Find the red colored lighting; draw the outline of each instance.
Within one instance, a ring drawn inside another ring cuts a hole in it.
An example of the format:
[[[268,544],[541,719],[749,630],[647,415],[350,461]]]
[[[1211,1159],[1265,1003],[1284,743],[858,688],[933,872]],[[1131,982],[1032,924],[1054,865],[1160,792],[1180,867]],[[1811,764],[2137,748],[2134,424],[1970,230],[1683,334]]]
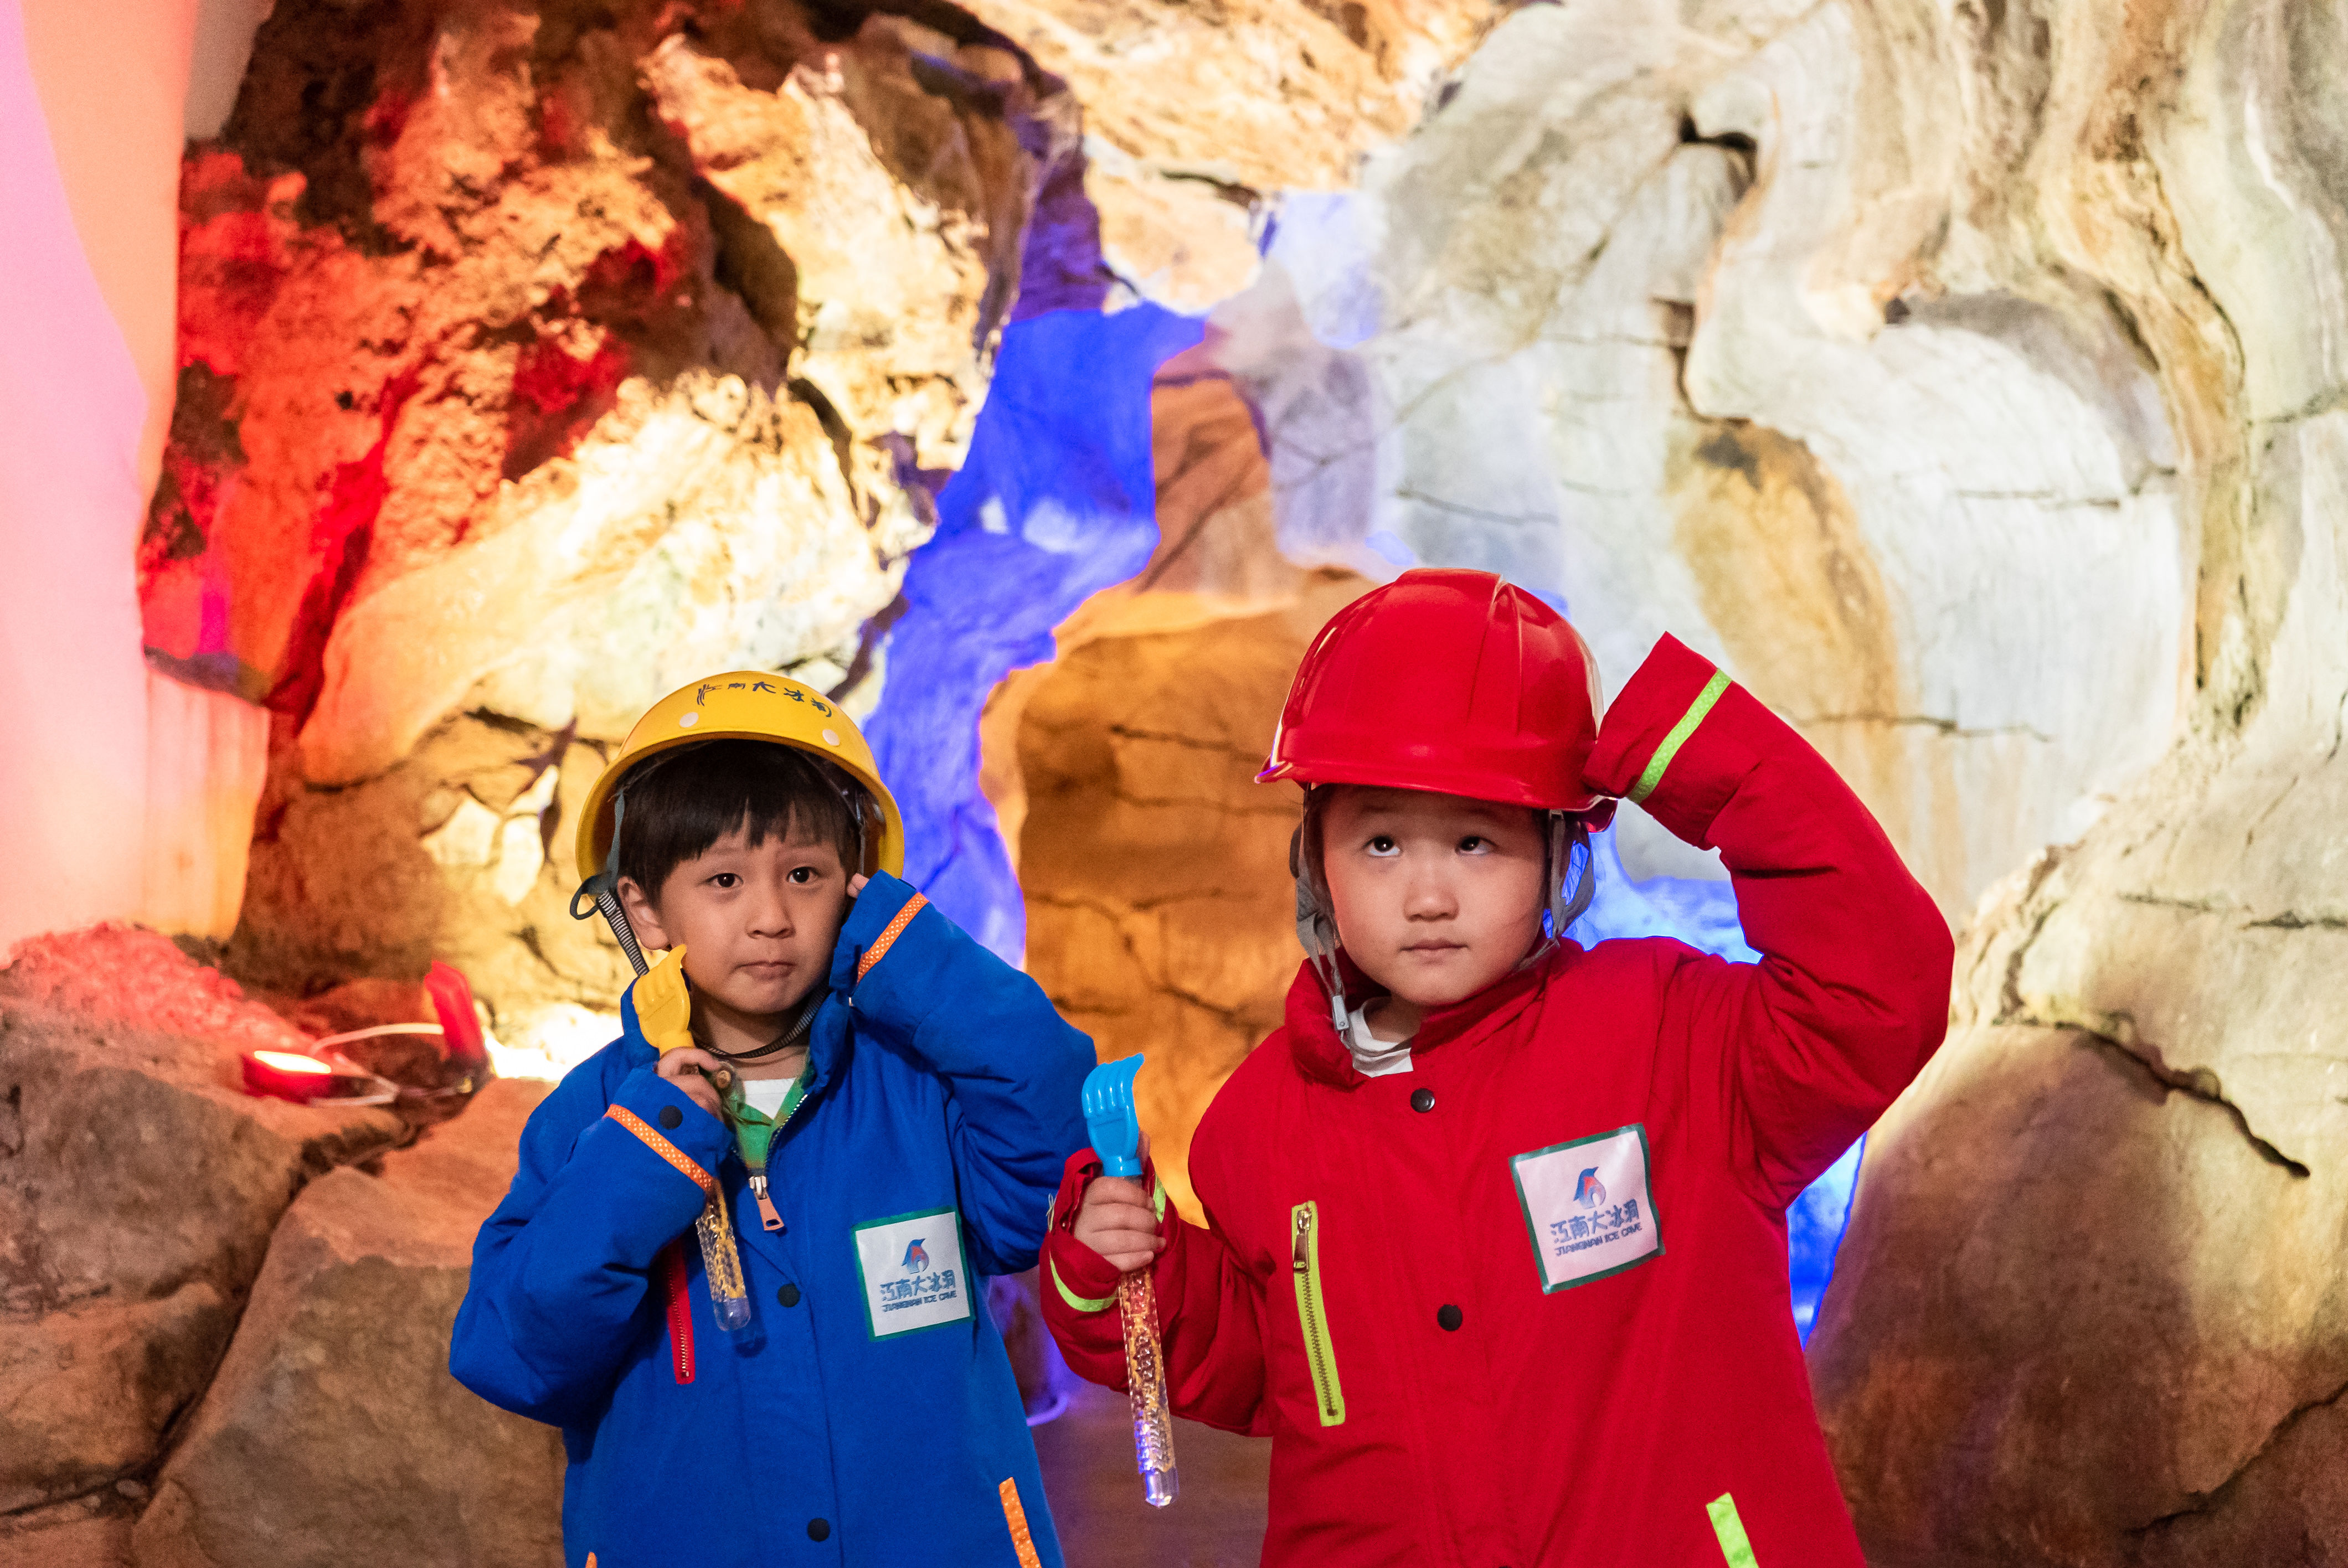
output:
[[[328,1091],[335,1077],[334,1069],[326,1062],[299,1053],[270,1050],[246,1051],[242,1060],[243,1082],[246,1092],[258,1096],[274,1096],[303,1104]]]

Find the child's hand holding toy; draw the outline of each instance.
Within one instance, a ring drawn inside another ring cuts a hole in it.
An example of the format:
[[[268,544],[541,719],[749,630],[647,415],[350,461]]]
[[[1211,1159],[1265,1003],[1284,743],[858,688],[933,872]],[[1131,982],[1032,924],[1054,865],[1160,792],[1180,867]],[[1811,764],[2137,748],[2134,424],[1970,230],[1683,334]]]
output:
[[[695,1046],[691,1030],[691,995],[684,967],[685,949],[681,944],[658,955],[648,971],[634,982],[632,991],[638,1024],[644,1039],[659,1052],[657,1074],[677,1085],[695,1103],[713,1116],[722,1116],[721,1091],[730,1081],[730,1071],[716,1058]]]

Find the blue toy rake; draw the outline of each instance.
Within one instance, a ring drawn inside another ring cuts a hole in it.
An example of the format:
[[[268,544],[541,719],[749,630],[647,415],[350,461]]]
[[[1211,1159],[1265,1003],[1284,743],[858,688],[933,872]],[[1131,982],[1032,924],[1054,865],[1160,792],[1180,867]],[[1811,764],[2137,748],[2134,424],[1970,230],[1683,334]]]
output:
[[[1117,1294],[1128,1367],[1138,1467],[1149,1505],[1161,1508],[1174,1501],[1179,1488],[1172,1445],[1151,1268],[1148,1263],[1121,1276]],[[1095,1068],[1084,1082],[1082,1104],[1092,1144],[1102,1162],[1104,1174],[1134,1180],[1144,1173],[1139,1153],[1140,1131],[1133,1104],[1133,1082],[1143,1059],[1136,1055]]]

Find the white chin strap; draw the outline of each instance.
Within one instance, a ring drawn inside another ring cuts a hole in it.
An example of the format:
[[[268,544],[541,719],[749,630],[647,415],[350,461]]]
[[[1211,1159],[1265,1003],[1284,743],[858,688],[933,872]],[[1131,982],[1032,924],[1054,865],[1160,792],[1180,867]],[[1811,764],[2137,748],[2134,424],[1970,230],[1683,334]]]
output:
[[[1547,939],[1552,943],[1560,939],[1587,909],[1595,896],[1594,855],[1587,825],[1579,815],[1555,811],[1549,813],[1544,879],[1546,893]],[[1573,857],[1578,851],[1582,869],[1578,879],[1571,876]]]

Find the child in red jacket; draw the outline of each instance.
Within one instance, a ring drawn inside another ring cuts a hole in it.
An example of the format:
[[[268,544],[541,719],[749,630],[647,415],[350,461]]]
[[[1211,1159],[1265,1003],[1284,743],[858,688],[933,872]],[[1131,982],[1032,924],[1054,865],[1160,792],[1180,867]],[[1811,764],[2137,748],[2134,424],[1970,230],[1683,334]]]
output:
[[[1069,1161],[1045,1252],[1046,1317],[1071,1367],[1097,1383],[1125,1386],[1115,1286],[1122,1268],[1154,1266],[1170,1403],[1184,1417],[1273,1439],[1266,1568],[1441,1564],[1468,1568],[1862,1568],[1817,1422],[1789,1306],[1784,1211],[1914,1078],[1943,1037],[1952,957],[1950,931],[1866,810],[1809,745],[1704,660],[1666,637],[1597,724],[1597,671],[1580,636],[1540,601],[1486,573],[1413,570],[1340,612],[1312,647],[1294,682],[1262,780],[1295,779],[1307,792],[1293,856],[1307,961],[1289,992],[1286,1021],[1232,1074],[1195,1131],[1189,1172],[1210,1227],[1184,1225],[1141,1184],[1102,1177],[1089,1152]],[[1580,947],[1561,935],[1588,899],[1586,833],[1609,820],[1622,795],[1689,843],[1721,849],[1758,965],[1735,965],[1662,938]]]

